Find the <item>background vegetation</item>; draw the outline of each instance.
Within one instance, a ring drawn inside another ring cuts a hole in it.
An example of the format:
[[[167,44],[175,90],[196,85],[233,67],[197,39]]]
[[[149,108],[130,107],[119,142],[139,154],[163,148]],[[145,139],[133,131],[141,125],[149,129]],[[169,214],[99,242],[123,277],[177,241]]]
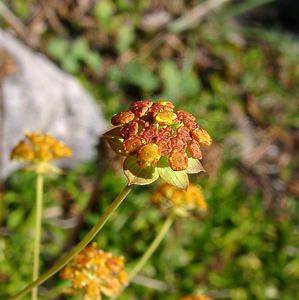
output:
[[[143,0],[61,1],[13,0],[5,3],[19,20],[22,27],[17,28],[8,20],[2,20],[2,26],[14,29],[21,39],[35,49],[45,54],[64,70],[76,76],[97,100],[108,121],[115,112],[127,108],[131,101],[145,99],[170,99],[179,107],[190,111],[198,117],[198,122],[211,133],[215,143],[205,152],[204,165],[208,172],[191,178],[201,186],[209,206],[209,214],[203,220],[193,219],[177,221],[173,229],[134,285],[127,289],[120,299],[179,299],[181,295],[202,291],[217,299],[279,299],[290,300],[299,299],[299,158],[297,149],[299,145],[299,40],[279,22],[277,3],[260,5],[263,1],[231,1],[214,9],[210,9],[193,23],[189,12],[204,1],[149,1]],[[125,184],[123,174],[112,170],[121,170],[121,162],[103,166],[103,156],[111,155],[107,150],[100,148],[99,163],[92,162],[79,166],[62,177],[46,179],[46,187],[42,255],[45,269],[82,237]],[[0,218],[0,299],[7,299],[8,295],[22,288],[30,279],[32,249],[33,193],[33,175],[16,172],[5,181],[4,203]],[[96,239],[101,248],[126,257],[128,270],[151,242],[163,216],[149,203],[149,197],[156,186],[136,188]],[[40,289],[42,299],[65,299],[60,295],[63,284],[56,275]],[[83,212],[84,222],[78,225],[77,218]]]

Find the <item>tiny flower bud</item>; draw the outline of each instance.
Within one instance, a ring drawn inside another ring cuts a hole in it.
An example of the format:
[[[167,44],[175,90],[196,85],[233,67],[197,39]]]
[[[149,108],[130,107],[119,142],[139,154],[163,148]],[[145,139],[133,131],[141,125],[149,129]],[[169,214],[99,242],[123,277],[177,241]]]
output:
[[[170,139],[169,144],[172,150],[181,151],[179,152],[184,152],[186,150],[187,144],[186,142],[178,137],[174,137]]]
[[[172,149],[170,145],[168,140],[158,138],[155,142],[158,146],[160,150],[161,156],[165,156],[170,154],[171,153],[171,149]]]
[[[146,128],[143,128],[140,132],[139,136],[143,139],[148,143],[152,141],[153,139],[157,137],[158,133],[158,130],[156,126],[154,125],[152,125]]]
[[[195,129],[197,130],[192,131],[192,135],[197,142],[201,144],[203,144],[207,146],[210,146],[212,142],[212,140],[210,136],[207,131],[201,128]]]
[[[121,125],[127,124],[128,123],[133,120],[134,120],[135,116],[133,112],[129,111],[127,112],[121,112],[113,116],[111,121],[112,125],[116,126]]]
[[[126,139],[127,138],[131,136],[133,136],[137,134],[138,132],[138,123],[134,121],[132,121],[126,124],[120,129],[120,133],[121,137]]]
[[[126,139],[123,144],[125,151],[127,151],[129,153],[134,153],[142,146],[143,142],[143,140],[139,137],[133,136]]]
[[[153,143],[150,143],[143,146],[138,150],[137,157],[138,164],[143,168],[154,166],[159,160],[161,156],[160,151],[158,145],[157,145]]]
[[[67,157],[71,157],[72,156],[72,152],[70,148],[65,145],[65,144],[61,142],[56,142],[58,143],[53,143],[53,148],[52,150],[54,157],[59,158]]]
[[[32,149],[28,144],[27,142],[23,141],[21,141],[12,151],[10,156],[11,160],[18,159],[22,159],[26,161],[30,161],[34,159],[34,154]]]
[[[177,136],[181,139],[186,142],[190,141],[192,139],[190,131],[187,127],[183,126],[182,126],[177,129]]]
[[[196,119],[191,113],[181,110],[177,110],[176,113],[178,117],[178,119],[182,121],[187,120],[187,119],[192,121],[196,121]]]
[[[188,149],[192,158],[198,159],[202,159],[202,153],[199,145],[197,141],[193,140],[188,144]]]
[[[185,152],[181,152],[176,150],[174,150],[169,157],[169,164],[173,171],[179,171],[187,169],[188,165],[188,158]]]
[[[172,128],[171,127],[167,127],[165,128],[161,128],[158,133],[158,138],[161,139],[168,141],[170,138],[174,137],[174,132]]]
[[[158,123],[168,125],[172,125],[176,119],[177,117],[175,113],[167,111],[161,111],[156,115],[155,119]]]
[[[132,103],[130,109],[137,117],[141,117],[145,115],[150,107],[152,106],[153,102],[149,101],[137,101]]]
[[[156,104],[161,106],[164,107],[164,110],[172,111],[174,107],[173,103],[172,103],[168,101],[161,101],[161,100],[155,103],[158,103]]]

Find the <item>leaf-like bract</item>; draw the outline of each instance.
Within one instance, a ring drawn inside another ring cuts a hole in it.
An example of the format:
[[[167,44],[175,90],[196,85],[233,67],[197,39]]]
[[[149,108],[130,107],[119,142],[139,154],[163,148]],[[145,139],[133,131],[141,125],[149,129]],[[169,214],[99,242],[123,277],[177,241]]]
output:
[[[171,169],[169,165],[166,157],[162,157],[158,163],[157,167],[158,171],[159,174],[162,179],[168,183],[178,188],[186,190],[188,188],[189,182],[188,176],[186,171],[175,171]]]
[[[120,136],[120,127],[116,127],[105,133],[104,136],[108,142],[111,147],[116,153],[124,156],[127,155],[123,147],[123,140]]]
[[[188,158],[188,166],[187,170],[186,170],[188,174],[195,174],[200,172],[204,172],[205,170],[202,165],[201,162],[197,159],[192,158]]]
[[[128,184],[130,185],[134,184],[139,185],[145,185],[149,184],[153,182],[159,178],[159,173],[158,175],[157,167],[152,167],[142,168],[138,165],[137,161],[137,157],[134,155],[129,155],[124,162],[124,173],[128,180]]]

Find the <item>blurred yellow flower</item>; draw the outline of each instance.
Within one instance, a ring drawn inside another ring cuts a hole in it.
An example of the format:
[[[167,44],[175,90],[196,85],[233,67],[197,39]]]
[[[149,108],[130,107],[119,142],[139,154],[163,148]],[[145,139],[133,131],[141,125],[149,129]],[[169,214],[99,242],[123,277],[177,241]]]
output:
[[[200,188],[196,185],[190,184],[186,191],[175,187],[166,183],[164,183],[154,192],[151,198],[151,202],[155,204],[160,206],[163,211],[172,210],[176,214],[180,216],[188,216],[190,212],[207,212],[207,204]]]
[[[118,296],[122,289],[128,282],[128,277],[124,269],[124,257],[114,256],[110,253],[97,249],[96,245],[94,244],[87,247],[73,259],[69,266],[60,272],[61,279],[70,279],[72,283],[71,293],[75,293],[78,290],[83,290],[85,300],[96,300],[101,299],[102,294],[108,297],[114,297]]]
[[[39,173],[49,173],[47,172],[58,170],[49,164],[52,160],[61,158],[72,157],[72,150],[66,145],[49,134],[43,134],[39,132],[27,132],[22,140],[12,149],[10,158],[13,160],[19,160],[24,161],[30,163],[31,168],[35,171]]]
[[[192,295],[190,296],[185,296],[180,299],[182,300],[213,300],[213,299],[205,295]]]

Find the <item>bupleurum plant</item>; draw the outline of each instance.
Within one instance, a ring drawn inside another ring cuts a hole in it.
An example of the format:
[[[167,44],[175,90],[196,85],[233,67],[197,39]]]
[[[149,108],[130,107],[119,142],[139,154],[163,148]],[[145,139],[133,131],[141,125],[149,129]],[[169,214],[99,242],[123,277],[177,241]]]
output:
[[[36,172],[36,209],[34,239],[34,252],[32,278],[35,280],[39,277],[41,229],[42,221],[43,191],[43,186],[44,176],[53,173],[58,174],[62,172],[59,169],[52,165],[52,161],[56,159],[66,158],[72,156],[72,150],[66,145],[49,134],[43,134],[39,132],[27,132],[24,138],[11,150],[11,160],[17,160],[25,163],[25,170]],[[36,300],[38,296],[38,291],[35,287],[32,292],[32,300]]]
[[[73,294],[79,290],[83,291],[84,300],[101,300],[103,295],[110,297],[117,297],[123,288],[128,282],[128,278],[127,274],[124,270],[124,258],[121,256],[115,256],[108,252],[105,252],[97,248],[96,244],[89,245],[83,251],[76,255],[68,267],[67,267],[60,272],[60,277],[63,279],[67,279],[71,281],[71,288],[65,291],[68,294]]]
[[[117,114],[112,118],[112,124],[116,126],[115,128],[105,134],[105,135],[113,150],[121,155],[127,156],[124,165],[124,172],[128,180],[128,184],[138,184],[140,185],[152,183],[160,177],[166,182],[179,188],[186,189],[189,183],[187,173],[192,174],[200,172],[204,170],[199,160],[202,159],[201,145],[209,146],[213,141],[207,131],[202,128],[197,124],[194,116],[186,111],[180,110],[175,110],[173,103],[166,101],[155,102],[149,101],[138,101],[133,103],[128,111]]]
[[[196,123],[196,118],[191,114],[182,110],[177,110],[170,101],[138,101],[133,103],[128,111],[121,112],[112,117],[112,123],[115,127],[106,133],[105,136],[111,147],[116,153],[126,157],[122,168],[128,181],[126,185],[93,227],[79,243],[68,253],[60,259],[57,263],[15,295],[12,299],[17,299],[44,282],[60,270],[88,245],[101,229],[130,192],[133,185],[145,185],[150,184],[159,178],[178,189],[187,190],[189,185],[188,174],[194,174],[204,171],[200,161],[202,157],[201,146],[209,146],[212,142],[210,135]],[[172,210],[154,240],[128,276],[129,282],[133,279],[148,260],[164,238],[176,217]],[[185,199],[186,205],[190,210],[190,202],[188,206]]]

